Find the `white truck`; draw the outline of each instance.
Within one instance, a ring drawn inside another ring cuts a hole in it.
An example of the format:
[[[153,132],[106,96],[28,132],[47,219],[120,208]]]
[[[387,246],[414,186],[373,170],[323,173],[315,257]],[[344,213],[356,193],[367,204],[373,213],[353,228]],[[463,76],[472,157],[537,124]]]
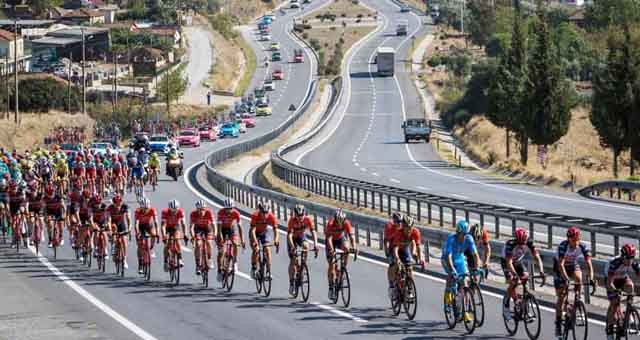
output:
[[[390,47],[379,47],[376,54],[377,74],[380,76],[394,76],[395,53],[394,49]]]

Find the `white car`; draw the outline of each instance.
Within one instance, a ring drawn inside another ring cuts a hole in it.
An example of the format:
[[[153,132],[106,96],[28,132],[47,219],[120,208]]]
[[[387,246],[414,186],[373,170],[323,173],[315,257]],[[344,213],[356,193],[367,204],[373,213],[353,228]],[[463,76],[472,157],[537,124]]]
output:
[[[113,146],[111,143],[107,142],[95,142],[91,144],[90,143],[89,150],[91,151],[102,156],[107,154],[119,154],[119,149]]]
[[[247,132],[247,128],[245,123],[242,122],[239,124],[240,128],[240,133],[245,133]]]
[[[270,41],[272,39],[270,34],[266,33],[268,34],[261,34],[260,39],[260,41]]]
[[[264,81],[263,87],[265,91],[274,91],[275,89],[275,84],[273,80],[269,79]]]
[[[290,3],[290,8],[293,9],[298,9],[300,8],[300,4],[298,0],[291,0]]]

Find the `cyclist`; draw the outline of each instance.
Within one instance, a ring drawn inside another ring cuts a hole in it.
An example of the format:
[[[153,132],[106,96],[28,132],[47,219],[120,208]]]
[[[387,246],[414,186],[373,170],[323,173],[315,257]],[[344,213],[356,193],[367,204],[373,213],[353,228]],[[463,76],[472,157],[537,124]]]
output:
[[[352,248],[354,252],[357,252],[357,247],[355,241],[353,228],[342,209],[338,209],[334,214],[334,216],[327,224],[323,233],[326,235],[326,255],[329,266],[328,267],[327,276],[329,284],[329,298],[333,297],[334,286],[333,286],[336,274],[337,263],[333,261],[336,249],[341,249],[344,253],[348,253]],[[343,267],[346,267],[348,263],[348,256],[343,256]],[[348,237],[350,245],[346,243]]]
[[[448,275],[446,284],[445,305],[451,305],[456,293],[451,290],[460,275],[464,275],[469,273],[467,264],[467,260],[464,254],[468,251],[472,253],[476,263],[480,263],[479,257],[473,237],[469,233],[470,230],[468,222],[464,220],[459,220],[456,225],[456,232],[448,236],[443,248],[441,260],[443,267]]]
[[[118,236],[121,234],[129,232],[131,223],[128,206],[124,204],[120,195],[116,193],[112,199],[112,203],[107,207],[107,211],[109,215],[110,221],[112,225],[112,235]],[[123,246],[124,254],[124,265],[125,269],[128,269],[128,265],[126,260],[127,250],[127,237],[122,237]]]
[[[312,220],[306,213],[305,206],[298,204],[294,207],[293,216],[288,220],[287,233],[287,242],[290,261],[288,270],[289,272],[289,280],[290,284],[289,291],[292,296],[295,288],[294,283],[294,274],[296,269],[295,258],[295,254],[297,247],[301,247],[304,251],[308,250],[306,231],[308,231],[312,233],[315,256],[317,257],[318,253],[317,240],[317,234]]]
[[[410,216],[404,215],[401,220],[400,229],[397,229],[395,233],[392,237],[392,251],[395,262],[394,268],[392,272],[392,276],[395,280],[397,277],[397,269],[399,268],[401,261],[403,265],[410,265],[413,261],[414,254],[418,258],[418,262],[423,266],[425,265],[425,260],[422,253],[421,246],[421,238],[420,231],[415,226],[415,220]],[[413,279],[413,275],[411,266],[407,266],[406,269],[409,276]],[[393,283],[391,288],[394,287]]]
[[[471,251],[467,250],[465,253],[466,260],[470,270],[472,271],[476,269],[481,268],[484,270],[485,276],[488,272],[488,264],[491,257],[491,245],[489,241],[489,235],[488,231],[484,229],[484,227],[478,224],[473,224],[475,225],[471,226],[470,233],[474,241],[475,246],[481,261],[477,262],[475,257]]]
[[[94,233],[104,233],[103,244],[100,245],[104,251],[103,255],[105,259],[109,259],[106,242],[109,237],[110,231],[110,216],[107,211],[107,206],[102,201],[102,197],[100,193],[95,193],[91,201],[92,210],[93,214],[94,228]],[[94,240],[94,246],[98,249],[100,238],[96,237]]]
[[[151,238],[150,247],[151,257],[155,259],[155,253],[153,249],[155,242],[156,244],[157,230],[157,214],[155,209],[151,205],[149,198],[141,198],[139,201],[139,208],[137,208],[134,214],[135,220],[135,232],[138,243],[137,253],[139,261],[139,274],[143,274],[140,261],[142,258],[142,243],[144,238]]]
[[[180,226],[183,235],[185,235],[185,243],[187,241],[184,210],[180,207],[180,202],[174,199],[169,202],[167,209],[163,209],[161,213],[161,229],[163,240],[165,244],[164,251],[164,270],[168,272],[168,266],[167,266],[169,247],[167,243],[169,236],[173,235],[177,241],[177,253],[179,265],[184,266],[181,249],[179,241],[180,237],[180,230],[178,230],[178,226]]]
[[[86,242],[91,244],[91,239],[93,227],[93,221],[91,205],[91,200],[92,196],[90,191],[86,190],[82,191],[81,201],[76,212],[76,217],[80,224],[80,229],[79,236],[78,245],[82,246]],[[94,252],[94,257],[98,255]],[[83,258],[80,259],[82,262]]]
[[[568,295],[569,280],[573,279],[578,290],[582,282],[582,274],[580,266],[577,260],[579,256],[583,256],[586,263],[590,282],[593,282],[593,270],[590,251],[585,243],[580,241],[580,230],[576,227],[572,227],[567,230],[567,240],[562,241],[559,246],[554,261],[553,271],[554,275],[554,284],[556,291],[557,300],[556,309],[555,332],[556,337],[561,337],[562,333],[562,320],[563,308]]]
[[[206,247],[207,261],[209,268],[213,268],[212,255],[212,246],[211,242],[215,233],[215,226],[213,222],[213,214],[210,209],[206,207],[204,200],[198,200],[195,205],[197,208],[190,213],[190,233],[192,241],[195,247],[196,239],[196,235],[201,235],[202,241],[205,242],[204,246]],[[196,275],[200,275],[200,271],[198,265],[200,253],[195,251]]]
[[[51,241],[53,228],[56,228],[60,239],[60,246],[64,246],[64,241],[62,237],[65,214],[65,207],[63,198],[58,194],[56,194],[54,188],[50,185],[45,188],[45,196],[44,200],[47,217],[47,228],[49,239],[49,248],[53,247]]]
[[[277,251],[279,246],[279,236],[277,228],[278,223],[276,218],[263,202],[259,202],[257,211],[254,212],[251,216],[249,235],[252,247],[251,268],[251,275],[254,280],[258,261],[259,244],[266,245],[270,244],[272,241],[272,236],[268,229],[270,226],[273,237],[273,241]],[[268,248],[265,249],[265,256],[267,263],[267,268],[271,269],[271,250]]]
[[[620,301],[619,291],[623,291],[629,294],[634,292],[634,285],[629,275],[631,272],[635,272],[636,277],[640,277],[640,264],[635,259],[637,250],[634,244],[624,244],[620,251],[620,255],[610,260],[608,264],[606,286],[607,284],[607,293],[609,301],[609,306],[607,310],[607,325],[605,329],[607,340],[611,340],[615,339],[613,332],[616,321],[615,314],[619,307]],[[624,333],[624,330],[617,330],[619,331]]]
[[[218,249],[218,254],[217,259],[218,269],[217,280],[222,282],[222,260],[224,249],[224,244],[226,240],[230,240],[233,244],[233,256],[237,261],[238,251],[238,246],[237,242],[239,234],[240,242],[244,250],[245,244],[244,237],[240,220],[241,216],[239,212],[235,207],[235,201],[231,198],[226,198],[224,202],[223,209],[219,210],[217,215]],[[238,233],[237,234],[233,225],[237,225]]]
[[[134,158],[129,159],[130,163],[131,173],[134,189],[138,188],[138,187],[142,188],[144,185],[143,179],[145,175],[145,164],[139,160],[143,157]],[[144,149],[140,149],[140,153],[144,153]]]
[[[41,227],[41,232],[43,231],[44,221],[43,217],[44,199],[43,192],[37,189],[38,186],[36,182],[32,182],[27,193],[29,217],[29,224],[30,230],[29,232],[31,235],[37,224]],[[40,239],[42,240],[42,236]],[[29,242],[31,243],[31,239]]]
[[[508,240],[505,244],[502,252],[501,261],[501,266],[508,284],[507,294],[515,300],[515,288],[520,282],[525,280],[528,276],[524,262],[527,247],[534,258],[535,258],[541,274],[544,276],[544,269],[540,255],[534,243],[532,238],[529,238],[528,233],[524,228],[516,228],[515,233],[515,238]],[[503,310],[505,320],[510,320],[511,316],[509,312],[509,302],[511,299],[506,298]]]
[[[9,189],[9,210],[11,217],[12,225],[14,226],[13,230],[21,232],[23,238],[24,246],[27,246],[26,234],[26,230],[21,230],[19,224],[23,218],[26,218],[26,214],[28,203],[26,195],[26,183],[22,181],[19,184],[13,181]]]
[[[150,170],[150,173],[157,177],[159,173],[160,165],[160,161],[157,154],[153,152],[150,157],[148,162],[148,166]]]
[[[383,235],[384,241],[383,245],[385,254],[387,258],[388,265],[387,272],[387,276],[389,287],[389,294],[392,294],[395,280],[393,273],[396,271],[395,266],[396,262],[392,251],[393,237],[397,231],[401,229],[401,225],[402,217],[400,213],[394,212],[391,217],[391,219],[385,226]]]

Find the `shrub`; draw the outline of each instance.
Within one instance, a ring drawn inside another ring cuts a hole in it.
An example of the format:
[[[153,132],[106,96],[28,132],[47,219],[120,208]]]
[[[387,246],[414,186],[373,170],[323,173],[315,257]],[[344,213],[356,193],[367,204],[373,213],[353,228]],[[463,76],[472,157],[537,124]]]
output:
[[[306,32],[305,31],[302,35],[303,39],[306,39],[304,40],[308,39],[308,33]]]

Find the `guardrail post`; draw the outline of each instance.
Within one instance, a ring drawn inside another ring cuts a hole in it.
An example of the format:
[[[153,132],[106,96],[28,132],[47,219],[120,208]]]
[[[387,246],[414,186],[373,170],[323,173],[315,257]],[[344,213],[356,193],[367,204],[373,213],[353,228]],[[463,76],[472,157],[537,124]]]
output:
[[[451,212],[451,217],[452,225],[455,229],[456,224],[457,212],[455,208],[450,208]]]
[[[388,215],[391,215],[392,208],[391,207],[391,201],[392,197],[391,195],[387,195],[387,209]]]
[[[383,198],[383,194],[382,192],[378,192],[379,196],[380,212],[384,212]]]
[[[420,221],[422,220],[421,207],[421,202],[418,200],[416,200],[417,212],[417,220]]]
[[[596,232],[594,231],[592,231],[590,232],[591,236],[591,247],[593,256],[596,257],[597,255],[596,238]]]
[[[465,217],[465,219],[469,224],[470,220],[469,215],[469,211],[467,210],[464,211]]]
[[[370,227],[367,227],[366,232],[366,239],[367,247],[371,247],[371,231]]]
[[[427,222],[428,224],[432,224],[432,207],[431,203],[427,203]]]
[[[516,226],[517,222],[515,219],[512,219],[512,235],[515,235]],[[533,238],[535,236],[532,234],[529,235]]]
[[[352,186],[348,189],[350,189],[350,201],[353,206],[354,203],[354,198],[355,200],[354,191],[354,187]],[[358,204],[359,206],[359,201]]]
[[[356,244],[360,245],[360,232],[359,234],[360,229],[358,225],[356,223],[355,228],[355,232]]]
[[[444,226],[443,211],[443,207],[441,206],[439,206],[439,223],[440,227],[442,227]]]
[[[590,287],[587,285],[583,285],[584,293],[583,291],[584,301],[587,305],[590,304],[590,297],[591,299],[590,292]],[[583,274],[582,282],[589,282],[589,278],[586,275],[586,270]]]
[[[364,201],[363,199],[364,207],[365,208],[369,207],[368,206],[367,197],[367,190],[365,189],[363,189]]]
[[[497,216],[495,216],[495,238],[498,239],[500,238],[500,218]]]
[[[277,218],[280,219],[281,219],[280,206],[277,201],[275,204],[276,206]]]
[[[337,187],[338,187],[337,183],[333,182],[331,184],[331,190],[333,199],[337,200]]]
[[[378,231],[379,249],[382,250],[384,249],[384,234],[382,230]]]
[[[479,217],[480,221],[480,226],[484,227],[484,214],[480,213]]]
[[[619,254],[619,238],[616,234],[616,236],[614,236],[614,256],[618,256]],[[594,255],[595,257],[595,252]]]
[[[396,206],[398,211],[401,212],[401,202],[400,202],[401,200],[399,196],[396,196],[395,198],[396,202]],[[407,215],[410,215],[408,211],[407,210]],[[407,208],[408,210],[408,205]]]
[[[533,222],[529,222],[529,235],[531,235],[531,236],[535,243],[534,230],[534,224]]]
[[[553,227],[552,225],[548,225],[547,236],[547,247],[548,249],[552,249],[553,245]],[[594,255],[595,257],[595,254]]]
[[[430,251],[429,240],[427,239],[425,239],[424,248],[425,259],[428,264],[430,261]]]
[[[360,208],[360,188],[358,188],[360,187],[356,188],[356,207]],[[365,201],[366,203],[366,198]]]

